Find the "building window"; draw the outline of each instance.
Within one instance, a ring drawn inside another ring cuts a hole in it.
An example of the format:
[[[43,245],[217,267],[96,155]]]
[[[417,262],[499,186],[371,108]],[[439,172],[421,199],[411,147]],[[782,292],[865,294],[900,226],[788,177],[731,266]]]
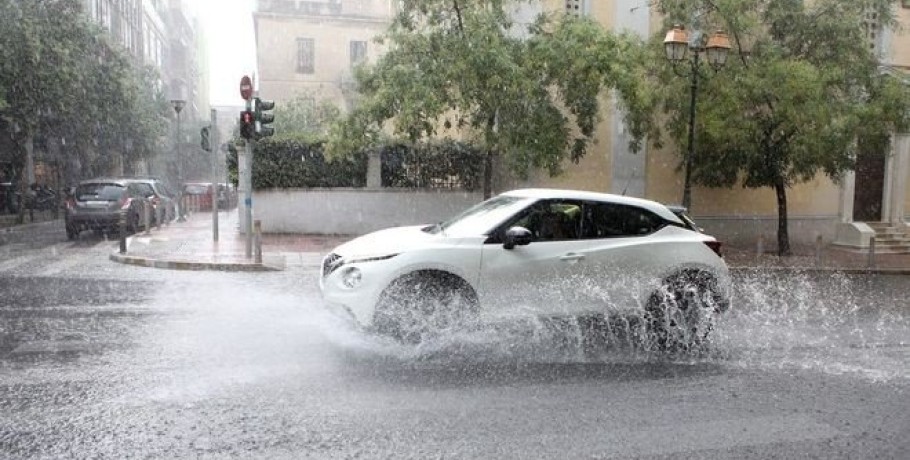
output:
[[[366,61],[367,49],[367,41],[357,41],[355,40],[350,42],[350,62],[352,67],[353,67]]]
[[[881,47],[881,41],[882,27],[877,12],[869,11],[866,14],[863,22],[867,43],[871,51],[872,51],[877,57]]]
[[[566,13],[572,15],[577,16],[581,16],[585,14],[585,0],[565,0],[565,9]]]
[[[311,38],[297,38],[297,73],[312,74],[315,70],[315,41]]]

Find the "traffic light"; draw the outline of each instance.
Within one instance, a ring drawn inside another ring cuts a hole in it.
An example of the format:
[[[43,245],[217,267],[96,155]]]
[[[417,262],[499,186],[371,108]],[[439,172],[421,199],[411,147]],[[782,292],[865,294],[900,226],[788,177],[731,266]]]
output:
[[[247,110],[240,113],[240,134],[242,138],[247,139],[253,139],[255,132],[255,117],[252,111]]]
[[[208,126],[201,128],[200,132],[201,140],[201,147],[204,151],[211,152],[212,150],[210,140],[210,129]]]
[[[260,99],[257,96],[254,100],[254,104],[256,125],[256,137],[259,138],[271,136],[274,134],[274,128],[266,126],[274,121],[274,114],[264,112],[266,111],[274,109],[275,105],[274,101]]]

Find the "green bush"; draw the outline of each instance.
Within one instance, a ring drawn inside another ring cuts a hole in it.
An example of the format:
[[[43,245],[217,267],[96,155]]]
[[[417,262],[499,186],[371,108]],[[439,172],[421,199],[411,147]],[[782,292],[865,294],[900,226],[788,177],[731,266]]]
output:
[[[472,191],[482,186],[484,155],[481,150],[470,144],[448,140],[415,144],[394,143],[381,147],[382,169],[382,186],[387,187],[412,188],[435,188],[458,189]]]
[[[324,142],[303,139],[274,138],[258,141],[255,147],[252,183],[254,189],[275,188],[299,188],[364,187],[366,183],[368,156],[366,151],[357,152],[342,158],[326,159],[324,152]],[[382,186],[402,188],[442,188],[472,190],[476,189],[482,184],[483,152],[469,144],[447,140],[414,145],[397,142],[376,147],[382,160]],[[237,153],[232,146],[228,158],[229,177],[236,184],[238,180]]]

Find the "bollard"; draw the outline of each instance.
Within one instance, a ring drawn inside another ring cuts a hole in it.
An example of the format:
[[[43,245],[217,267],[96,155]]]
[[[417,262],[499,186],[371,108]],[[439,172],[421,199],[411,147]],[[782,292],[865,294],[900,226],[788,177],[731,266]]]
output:
[[[871,236],[869,244],[868,263],[868,267],[871,271],[875,266],[875,249],[876,244],[875,240],[875,236]]]
[[[823,238],[821,234],[816,235],[815,254],[815,264],[816,268],[820,268],[822,264],[822,256]]]
[[[126,210],[121,210],[119,214],[119,236],[120,234],[119,243],[119,250],[120,254],[124,254],[127,252],[126,237],[126,220]]]
[[[255,245],[255,257],[254,262],[258,264],[262,264],[261,229],[261,220],[254,220]]]
[[[763,255],[764,251],[764,236],[763,234],[759,234],[758,239],[756,245],[756,253],[759,257]]]
[[[143,223],[145,230],[145,235],[150,235],[151,229],[151,214],[152,210],[151,203],[148,199],[143,202],[143,217],[144,221]]]

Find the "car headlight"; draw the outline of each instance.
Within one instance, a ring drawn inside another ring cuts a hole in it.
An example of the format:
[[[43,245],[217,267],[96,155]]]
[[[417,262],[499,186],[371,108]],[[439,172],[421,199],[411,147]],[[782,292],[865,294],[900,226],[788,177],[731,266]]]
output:
[[[341,273],[341,281],[344,286],[350,289],[356,288],[361,283],[362,279],[362,274],[361,270],[355,267],[349,267],[344,269]]]

